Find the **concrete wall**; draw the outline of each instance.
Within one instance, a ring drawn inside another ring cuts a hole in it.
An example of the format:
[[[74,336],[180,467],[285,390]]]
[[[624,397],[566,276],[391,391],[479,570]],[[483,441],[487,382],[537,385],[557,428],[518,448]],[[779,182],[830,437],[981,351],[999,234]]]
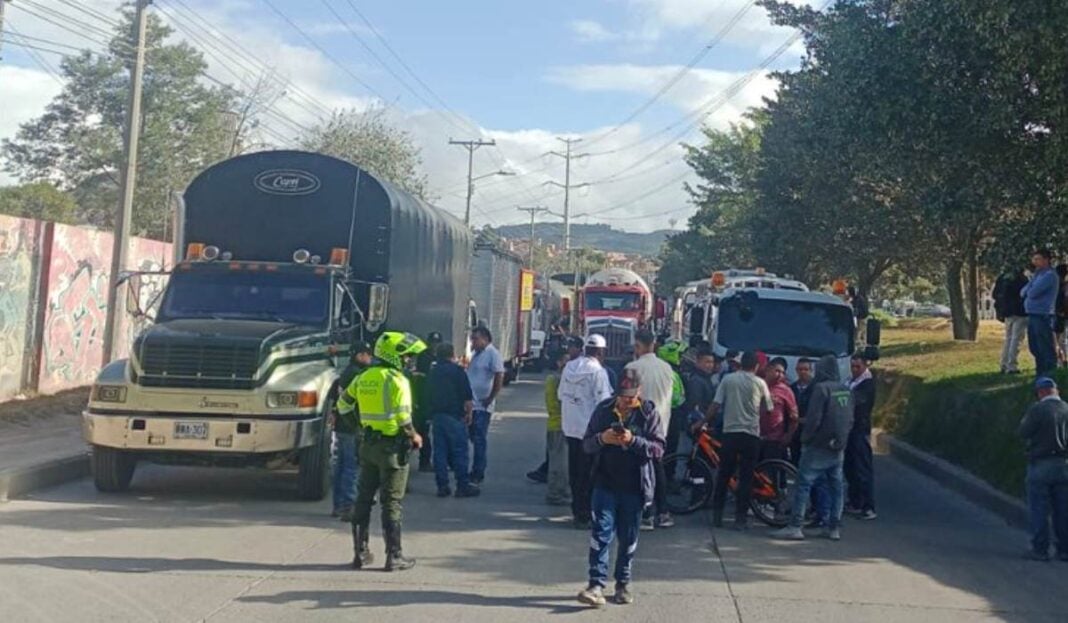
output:
[[[32,317],[35,292],[34,271],[39,242],[38,237],[41,224],[32,220],[0,215],[0,400],[5,400],[17,394],[22,389],[23,375],[27,361],[28,340],[32,334],[30,323]]]
[[[93,229],[0,216],[0,400],[22,393],[51,393],[91,383],[101,365],[113,235]],[[170,255],[170,243],[133,238],[130,245],[129,266],[136,270],[158,270],[164,268]],[[115,356],[125,356],[134,336],[141,328],[137,323],[125,322]],[[164,278],[149,279],[139,293],[145,306],[165,284]]]

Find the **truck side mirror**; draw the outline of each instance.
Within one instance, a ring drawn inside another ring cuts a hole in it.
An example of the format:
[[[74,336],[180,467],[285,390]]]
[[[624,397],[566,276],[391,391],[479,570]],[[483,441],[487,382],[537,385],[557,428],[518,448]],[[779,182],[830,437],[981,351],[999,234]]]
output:
[[[866,321],[866,345],[878,347],[881,342],[881,322],[875,318],[869,317]]]
[[[375,283],[370,285],[369,294],[368,312],[366,318],[366,322],[372,332],[374,331],[386,321],[388,313],[389,295],[389,285],[382,283]]]
[[[120,275],[117,283],[125,286],[126,290],[125,294],[126,308],[127,313],[133,317],[138,319],[146,316],[145,312],[141,307],[141,294],[142,280],[141,275],[132,273],[126,273]]]

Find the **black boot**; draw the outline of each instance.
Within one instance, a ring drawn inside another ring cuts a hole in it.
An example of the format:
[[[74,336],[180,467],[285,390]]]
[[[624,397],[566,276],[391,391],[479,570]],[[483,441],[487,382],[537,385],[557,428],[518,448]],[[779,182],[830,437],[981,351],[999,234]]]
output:
[[[385,566],[385,571],[401,571],[410,569],[415,566],[417,560],[404,557],[402,553],[401,534],[401,524],[398,522],[391,522],[384,526],[387,554]]]
[[[358,570],[373,563],[374,558],[369,549],[369,524],[359,524],[352,522],[352,530],[354,546],[354,559],[352,564],[353,568]]]

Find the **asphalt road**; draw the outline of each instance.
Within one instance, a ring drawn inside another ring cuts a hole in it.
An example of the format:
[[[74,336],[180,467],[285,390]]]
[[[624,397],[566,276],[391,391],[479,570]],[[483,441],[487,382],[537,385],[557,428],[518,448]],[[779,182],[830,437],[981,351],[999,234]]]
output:
[[[129,495],[99,495],[87,479],[38,493],[33,498],[0,504],[0,621],[242,621],[509,622],[558,620],[840,622],[995,621],[1068,621],[1068,563],[1032,563],[1021,559],[1025,535],[918,474],[881,456],[877,461],[879,520],[847,523],[840,544],[816,539],[798,543],[771,542],[762,528],[744,534],[711,530],[705,514],[681,518],[676,528],[642,534],[637,557],[634,605],[589,612],[573,600],[585,579],[588,535],[571,528],[564,511],[543,504],[544,487],[524,481],[523,474],[541,459],[545,423],[540,413],[541,385],[523,381],[507,390],[491,432],[491,471],[481,499],[437,499],[430,474],[417,475],[406,503],[406,553],[419,559],[418,567],[407,573],[350,570],[351,544],[348,527],[328,517],[328,502],[307,504],[292,499],[293,476],[287,474],[141,466]],[[375,518],[372,546],[381,562],[383,547]]]

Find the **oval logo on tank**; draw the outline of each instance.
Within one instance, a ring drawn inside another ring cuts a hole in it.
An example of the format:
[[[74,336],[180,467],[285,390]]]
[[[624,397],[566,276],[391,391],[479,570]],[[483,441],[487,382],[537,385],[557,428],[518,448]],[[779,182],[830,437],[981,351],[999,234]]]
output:
[[[268,194],[281,195],[307,195],[315,192],[322,186],[319,178],[309,172],[290,169],[280,169],[261,172],[254,179],[254,186],[259,190]]]

